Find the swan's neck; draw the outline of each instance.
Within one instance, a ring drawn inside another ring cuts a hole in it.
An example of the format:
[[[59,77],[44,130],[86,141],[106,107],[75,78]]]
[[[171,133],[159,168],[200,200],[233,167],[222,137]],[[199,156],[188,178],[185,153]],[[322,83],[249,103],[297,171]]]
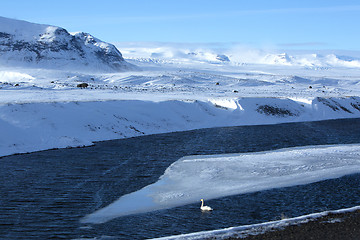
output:
[[[200,201],[202,202],[201,207],[203,207],[204,201]]]

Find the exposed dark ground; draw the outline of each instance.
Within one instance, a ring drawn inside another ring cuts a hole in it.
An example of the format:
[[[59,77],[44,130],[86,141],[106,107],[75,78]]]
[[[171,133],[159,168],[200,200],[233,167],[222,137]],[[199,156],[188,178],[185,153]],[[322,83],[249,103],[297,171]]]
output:
[[[291,225],[280,229],[272,229],[264,233],[256,235],[252,235],[242,238],[235,234],[233,235],[235,236],[225,239],[230,240],[238,239],[253,240],[302,240],[308,239],[315,240],[360,240],[360,210],[355,210],[357,211],[342,213],[329,213],[328,215],[318,218],[308,222],[295,225]]]

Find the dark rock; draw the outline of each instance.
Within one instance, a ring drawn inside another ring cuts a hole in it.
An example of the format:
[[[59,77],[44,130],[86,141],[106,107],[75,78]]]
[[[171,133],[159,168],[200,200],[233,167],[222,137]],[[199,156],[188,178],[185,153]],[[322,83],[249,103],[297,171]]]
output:
[[[230,58],[229,60],[228,56],[222,54],[218,54],[220,55],[217,55],[216,59],[223,62],[230,62]]]
[[[265,105],[261,105],[255,110],[258,112],[262,114],[269,115],[285,117],[286,116],[296,116],[299,114],[294,113],[287,109],[281,108],[275,106]]]
[[[82,84],[78,84],[77,87],[80,88],[87,88],[89,85],[86,83],[80,83]]]

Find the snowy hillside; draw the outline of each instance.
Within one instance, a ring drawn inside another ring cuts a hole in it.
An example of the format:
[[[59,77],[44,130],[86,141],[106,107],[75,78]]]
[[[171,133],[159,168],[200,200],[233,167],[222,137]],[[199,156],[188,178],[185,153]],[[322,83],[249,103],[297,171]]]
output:
[[[328,119],[360,117],[360,97],[332,98],[317,97],[310,103],[299,102],[290,99],[264,98],[212,99],[208,101],[190,100],[147,101],[133,100],[128,100],[85,102],[73,101],[67,102],[19,103],[0,103],[0,156],[23,152],[28,152],[53,148],[90,145],[93,141],[97,141],[161,133],[213,127],[280,123],[287,122],[323,120]]]
[[[314,53],[255,50],[231,46],[203,46],[195,44],[137,43],[116,43],[125,56],[126,62],[114,45],[103,42],[85,33],[69,33],[63,28],[4,18],[0,18],[0,131],[0,156],[23,152],[28,152],[53,148],[88,145],[96,141],[137,136],[147,134],[160,133],[210,127],[282,123],[288,122],[360,117],[360,79],[359,54],[355,52],[344,52],[334,51]]]
[[[90,71],[97,72],[114,72],[135,69],[135,67],[125,61],[117,48],[113,45],[102,41],[86,33],[81,32],[77,33],[68,33],[64,28],[47,25],[30,23],[28,22],[0,17],[0,65],[13,66],[21,66],[39,68],[51,68],[65,70]]]

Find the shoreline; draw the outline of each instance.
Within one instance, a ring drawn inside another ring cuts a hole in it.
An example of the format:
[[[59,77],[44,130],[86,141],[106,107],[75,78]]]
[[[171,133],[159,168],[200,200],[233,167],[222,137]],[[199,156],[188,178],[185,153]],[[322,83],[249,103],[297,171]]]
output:
[[[253,235],[249,235],[245,237],[237,237],[236,234],[234,236],[223,239],[230,240],[238,239],[253,240],[267,240],[282,239],[295,240],[306,239],[321,240],[325,239],[340,240],[348,240],[359,239],[360,235],[360,207],[358,206],[355,210],[342,212],[331,211],[327,214],[314,219],[310,219],[309,221],[292,224],[279,228],[271,228],[263,233]],[[208,238],[211,239],[218,239],[216,238]]]
[[[189,240],[187,239],[196,240],[200,239],[213,240],[217,239],[228,240],[235,240],[239,239],[246,240],[273,240],[277,239],[296,240],[310,239],[315,240],[331,239],[332,240],[349,240],[358,239],[360,236],[360,206],[355,206],[355,207],[309,214],[297,217],[250,225],[246,225],[217,230],[192,233],[180,235],[157,238],[154,238],[158,240]]]
[[[276,125],[291,124],[301,123],[314,122],[328,122],[341,120],[345,120],[360,119],[360,117],[353,117],[351,118],[337,118],[333,119],[315,120],[296,121],[292,122],[267,123],[258,124],[250,125],[243,125],[225,126],[221,126],[209,127],[190,129],[178,130],[167,132],[151,133],[139,135],[129,136],[118,138],[109,139],[101,140],[95,140],[90,142],[86,144],[62,147],[52,147],[35,150],[14,152],[14,153],[9,154],[4,154],[4,155],[0,153],[0,159],[7,157],[9,157],[19,155],[23,155],[46,151],[65,149],[84,148],[91,147],[99,143],[111,141],[115,141],[124,139],[141,137],[144,136],[155,135],[166,134],[170,134],[174,132],[188,132],[206,129],[217,128],[231,128],[236,127],[259,126]]]

